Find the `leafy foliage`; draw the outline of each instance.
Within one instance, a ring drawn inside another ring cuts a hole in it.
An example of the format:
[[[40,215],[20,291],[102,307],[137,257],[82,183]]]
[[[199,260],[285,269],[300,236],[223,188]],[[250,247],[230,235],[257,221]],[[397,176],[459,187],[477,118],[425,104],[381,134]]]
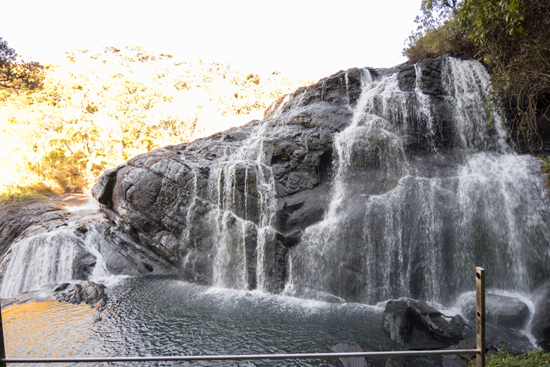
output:
[[[546,0],[503,0],[499,1],[479,0],[465,0],[460,7],[457,18],[460,26],[471,30],[471,38],[481,51],[479,55],[493,70],[492,81],[496,97],[506,103],[512,113],[510,125],[517,133],[517,139],[520,144],[527,144],[531,151],[536,152],[541,146],[541,134],[549,134],[548,115],[550,104],[550,3]]]
[[[477,53],[477,49],[474,45],[469,37],[468,32],[463,28],[458,27],[457,22],[449,20],[438,28],[428,29],[425,33],[417,34],[417,38],[410,38],[408,48],[404,49],[404,54],[409,58],[409,62],[414,63],[421,59],[428,58],[434,58],[447,53],[472,57]]]
[[[248,122],[253,116],[261,117],[262,111],[275,99],[310,81],[295,81],[276,73],[265,75],[235,71],[226,63],[200,61],[195,63],[177,62],[170,54],[152,55],[138,47],[117,48],[109,47],[97,52],[79,49],[69,53],[55,65],[47,65],[44,70],[43,88],[38,90],[24,90],[10,94],[0,101],[0,133],[2,140],[0,147],[0,196],[33,193],[81,192],[90,186],[101,172],[133,156],[158,147],[187,141]]]
[[[11,195],[6,198],[0,198],[0,205],[3,205],[8,203],[24,201],[35,200],[41,200],[45,201],[50,199],[48,197],[40,194],[23,194],[19,195]]]
[[[409,62],[414,63],[423,58],[433,58],[448,53],[469,56],[474,56],[477,50],[469,36],[468,29],[459,27],[455,19],[456,11],[459,4],[459,0],[423,0],[421,5],[422,15],[416,17],[415,22],[418,26],[408,39],[407,44],[403,52],[409,59]]]
[[[505,350],[506,349],[500,349],[497,353],[490,355],[486,358],[486,367],[535,367],[544,366],[550,363],[550,354],[543,353],[539,350],[535,350],[523,355],[516,355]],[[476,366],[475,358],[470,362],[470,366]]]
[[[36,62],[27,62],[17,59],[17,55],[14,49],[9,47],[6,41],[0,37],[0,90],[5,89],[35,89],[42,86],[43,74],[43,66]]]

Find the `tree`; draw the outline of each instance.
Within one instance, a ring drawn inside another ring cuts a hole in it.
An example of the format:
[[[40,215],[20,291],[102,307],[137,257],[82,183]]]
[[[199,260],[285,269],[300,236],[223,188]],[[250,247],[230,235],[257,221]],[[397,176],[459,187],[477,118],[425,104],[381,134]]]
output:
[[[542,139],[550,136],[550,120],[548,114],[550,110],[550,0],[464,0],[458,9],[456,18],[460,27],[469,30],[473,42],[479,49],[478,57],[492,68],[493,89],[497,98],[504,103],[509,112],[509,124],[519,146],[532,152],[539,152],[542,147]]]
[[[406,46],[403,52],[409,59],[409,62],[414,63],[423,58],[434,58],[446,53],[451,53],[464,56],[472,57],[478,52],[470,38],[468,29],[459,27],[455,19],[460,4],[462,0],[423,0],[421,4],[422,15],[416,17],[415,21],[418,25],[417,29],[411,34],[406,42]]]
[[[22,60],[18,60],[17,55],[14,49],[9,47],[7,42],[0,37],[0,89],[16,90],[23,89],[36,89],[41,87],[44,78],[43,73],[43,66],[36,62],[26,62]]]

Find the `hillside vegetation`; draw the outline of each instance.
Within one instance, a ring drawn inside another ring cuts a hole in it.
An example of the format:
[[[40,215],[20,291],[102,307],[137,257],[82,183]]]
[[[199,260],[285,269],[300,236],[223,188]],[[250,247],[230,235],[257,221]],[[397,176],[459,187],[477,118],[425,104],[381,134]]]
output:
[[[254,118],[261,118],[263,110],[276,99],[312,81],[298,81],[282,76],[278,71],[266,76],[234,70],[226,63],[200,61],[192,63],[178,61],[168,54],[152,55],[137,47],[116,48],[109,47],[97,52],[82,50],[67,53],[56,65],[45,65],[42,88],[24,91],[0,89],[0,157],[0,198],[39,193],[85,192],[101,172],[135,155],[158,147],[187,141],[244,123]]]
[[[413,62],[425,57],[436,57],[446,53],[474,57],[484,62],[490,68],[495,99],[503,104],[508,114],[508,128],[514,137],[520,149],[540,153],[549,148],[543,147],[542,141],[550,137],[550,1],[546,0],[422,0],[422,16],[417,17],[418,28],[409,38],[404,54]]]

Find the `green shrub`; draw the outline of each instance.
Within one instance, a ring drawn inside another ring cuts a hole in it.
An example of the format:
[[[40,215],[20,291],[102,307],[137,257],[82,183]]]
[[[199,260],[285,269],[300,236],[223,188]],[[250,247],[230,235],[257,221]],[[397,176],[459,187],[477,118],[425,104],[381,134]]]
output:
[[[43,195],[34,193],[30,193],[32,194],[11,195],[7,196],[1,196],[0,199],[0,204],[32,200],[49,200],[49,198]]]
[[[455,21],[450,20],[438,28],[429,29],[423,34],[417,34],[410,37],[408,47],[404,50],[404,54],[408,57],[410,63],[415,63],[420,59],[437,57],[447,53],[451,53],[457,55],[472,57],[476,54],[477,50],[470,38],[467,31],[458,27]]]
[[[550,364],[550,354],[541,352],[540,350],[533,350],[526,354],[520,355],[516,355],[501,348],[497,353],[487,356],[486,361],[486,367],[538,367]],[[470,366],[476,366],[475,358],[470,362]]]

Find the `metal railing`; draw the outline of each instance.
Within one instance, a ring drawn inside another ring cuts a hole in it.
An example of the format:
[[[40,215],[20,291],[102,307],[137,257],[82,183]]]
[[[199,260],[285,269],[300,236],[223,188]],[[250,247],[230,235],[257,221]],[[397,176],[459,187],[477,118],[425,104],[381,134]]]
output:
[[[340,358],[377,357],[399,357],[432,356],[476,354],[476,367],[485,367],[485,270],[477,266],[476,271],[476,349],[438,350],[404,351],[372,352],[323,353],[277,354],[235,355],[207,355],[140,357],[102,357],[80,358],[6,358],[2,322],[0,312],[0,367],[4,367],[9,363],[17,364],[22,363],[87,363],[110,362],[149,362],[172,361],[213,361],[236,360],[269,360],[292,359],[317,359]]]

